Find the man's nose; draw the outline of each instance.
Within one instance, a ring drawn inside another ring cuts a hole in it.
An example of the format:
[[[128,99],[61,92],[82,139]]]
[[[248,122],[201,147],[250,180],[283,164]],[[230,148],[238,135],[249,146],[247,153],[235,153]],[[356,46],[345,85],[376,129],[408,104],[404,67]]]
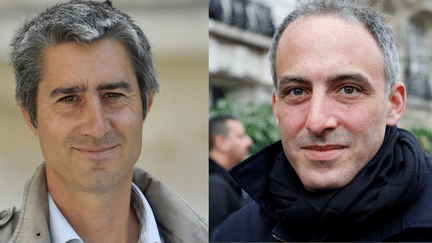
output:
[[[111,125],[108,118],[108,114],[101,103],[98,99],[93,99],[91,100],[87,100],[80,112],[83,113],[83,120],[84,118],[82,129],[81,127],[81,132],[83,135],[87,135],[91,136],[95,138],[102,138],[105,134],[109,132],[111,128]]]
[[[328,130],[334,130],[337,126],[337,120],[334,115],[334,109],[332,106],[332,102],[330,98],[324,92],[322,93],[313,94],[310,103],[309,109],[305,126],[312,134],[319,135]]]

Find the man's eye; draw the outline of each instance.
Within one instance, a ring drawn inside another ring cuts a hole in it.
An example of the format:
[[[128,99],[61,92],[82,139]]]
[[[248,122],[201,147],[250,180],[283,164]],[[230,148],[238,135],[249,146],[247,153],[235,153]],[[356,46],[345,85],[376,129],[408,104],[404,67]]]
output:
[[[117,99],[123,96],[123,94],[119,93],[107,93],[103,96],[108,99],[111,100]]]
[[[291,89],[287,91],[287,95],[299,96],[304,94],[306,92],[301,88],[295,88]]]
[[[359,91],[358,88],[357,88],[353,86],[345,86],[339,91],[343,94],[353,94]]]
[[[68,96],[66,96],[59,99],[59,101],[64,103],[66,104],[70,104],[79,100],[78,99],[76,96],[72,95]]]

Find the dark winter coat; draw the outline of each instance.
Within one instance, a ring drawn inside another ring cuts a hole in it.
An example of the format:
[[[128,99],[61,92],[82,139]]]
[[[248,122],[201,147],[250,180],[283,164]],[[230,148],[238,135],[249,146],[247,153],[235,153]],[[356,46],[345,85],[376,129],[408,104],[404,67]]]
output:
[[[229,174],[228,172],[211,159],[209,159],[209,230],[210,234],[216,226],[220,224],[230,215],[239,209],[242,205],[242,191],[240,187]]]
[[[210,240],[213,242],[259,242],[298,241],[293,236],[294,232],[290,231],[283,227],[281,227],[280,220],[275,217],[275,209],[268,208],[269,190],[269,175],[272,170],[275,159],[283,150],[281,140],[252,156],[237,166],[233,168],[230,172],[234,178],[239,184],[255,201],[247,205],[229,217],[224,222],[215,232]],[[420,172],[422,175],[422,190],[419,196],[403,213],[395,215],[379,227],[369,231],[353,239],[355,241],[373,241],[377,242],[386,241],[432,241],[432,156],[423,153],[419,147],[419,143],[413,142],[414,146],[425,159],[422,163]]]

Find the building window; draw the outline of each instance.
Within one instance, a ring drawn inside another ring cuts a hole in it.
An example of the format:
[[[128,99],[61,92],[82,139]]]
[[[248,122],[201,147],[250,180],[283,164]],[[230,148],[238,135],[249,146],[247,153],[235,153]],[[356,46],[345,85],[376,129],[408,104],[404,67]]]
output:
[[[223,22],[229,25],[263,35],[269,36],[273,36],[275,29],[271,12],[271,8],[257,0],[253,1],[249,0],[210,0],[209,5],[209,17],[212,19]]]
[[[409,96],[413,96],[418,98],[422,100],[432,100],[432,95],[431,90],[429,82],[430,77],[429,74],[429,54],[430,50],[428,44],[425,25],[420,22],[412,20],[408,22],[407,35],[407,40],[406,42],[407,54],[405,74],[405,83],[407,88],[407,92]]]

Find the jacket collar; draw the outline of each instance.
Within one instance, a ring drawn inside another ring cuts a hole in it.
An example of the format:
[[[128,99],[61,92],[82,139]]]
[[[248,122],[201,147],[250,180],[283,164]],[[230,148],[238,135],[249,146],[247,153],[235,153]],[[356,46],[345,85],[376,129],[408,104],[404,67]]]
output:
[[[42,163],[36,170],[32,177],[27,181],[24,190],[23,201],[20,215],[18,223],[12,236],[10,242],[34,242],[38,239],[38,242],[49,243],[51,242],[48,224],[49,217],[48,208],[48,203],[45,167]]]
[[[133,175],[133,181],[137,187],[141,190],[148,201],[153,211],[159,229],[166,242],[182,242],[186,243],[193,242],[208,242],[208,225],[205,219],[196,212],[181,198],[167,186],[150,174],[141,168],[135,167]]]
[[[240,195],[242,194],[242,190],[241,188],[237,183],[230,175],[227,171],[210,158],[209,161],[209,176],[214,175],[216,175],[222,177],[225,181],[229,183],[234,190]]]
[[[273,167],[275,157],[283,150],[281,141],[280,140],[265,148],[234,167],[229,172],[242,189],[247,192],[251,198],[263,207],[266,202],[270,197],[270,194],[268,189],[269,183],[269,175]],[[268,215],[276,219],[277,217],[276,213],[265,209]]]
[[[135,167],[133,178],[134,182],[143,193],[148,201],[153,211],[160,231],[166,242],[204,242],[208,241],[208,226],[206,221],[169,188],[157,179],[142,169]],[[49,222],[48,201],[46,182],[45,164],[41,164],[36,170],[32,177],[28,180],[25,186],[22,206],[17,225],[9,242],[34,242],[51,243],[48,222]]]
[[[221,166],[216,163],[213,159],[209,158],[209,174],[214,174],[212,173],[219,174],[223,173],[223,171],[225,171]]]

